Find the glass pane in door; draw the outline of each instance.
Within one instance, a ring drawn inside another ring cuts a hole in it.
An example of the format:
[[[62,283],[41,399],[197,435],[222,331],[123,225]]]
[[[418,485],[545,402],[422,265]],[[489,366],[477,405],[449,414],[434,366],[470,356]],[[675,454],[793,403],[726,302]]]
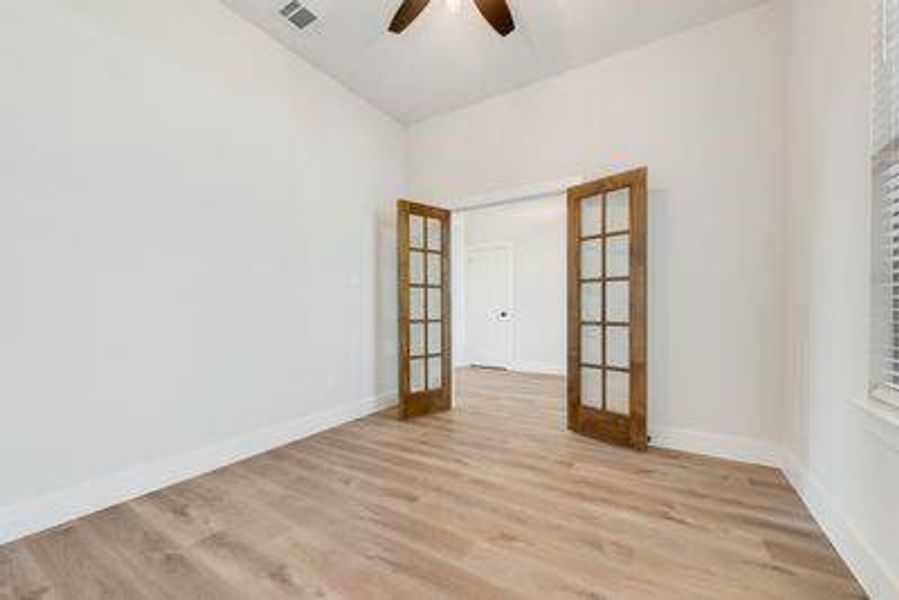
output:
[[[411,288],[409,291],[409,297],[410,301],[409,308],[409,318],[412,320],[423,320],[425,317],[425,306],[424,308],[425,296],[423,288]]]
[[[428,304],[427,308],[429,320],[437,320],[441,319],[441,305],[442,299],[441,288],[430,288],[428,291]]]
[[[624,236],[611,237],[606,240],[606,277],[625,277],[629,275],[629,236],[623,235]]]
[[[430,253],[427,258],[427,279],[428,285],[433,285],[437,286],[441,285],[442,268],[441,261],[441,255]]]
[[[606,385],[606,409],[611,412],[624,415],[628,415],[630,411],[629,392],[629,387],[630,381],[628,373],[623,373],[612,371],[608,371]]]
[[[412,393],[420,392],[425,389],[425,359],[410,359],[409,368],[409,388]]]
[[[581,219],[580,232],[582,237],[594,236],[602,233],[602,196],[595,196],[583,200],[581,206]]]
[[[582,321],[593,322],[598,322],[602,320],[602,284],[598,283],[585,283],[581,285],[581,305]]]
[[[424,276],[424,259],[425,255],[423,252],[411,251],[409,257],[409,283],[413,285],[421,285],[425,283]]]
[[[442,323],[438,322],[431,322],[428,326],[428,354],[439,354],[442,350]]]
[[[424,249],[424,229],[425,225],[424,220],[422,217],[415,215],[411,215],[409,219],[409,246],[413,249]]]
[[[581,279],[595,279],[601,277],[602,273],[602,244],[601,240],[592,240],[581,242]]]
[[[629,282],[608,282],[606,288],[606,320],[610,322],[628,323],[630,319],[629,294]]]
[[[602,371],[598,369],[588,368],[580,368],[581,386],[581,404],[596,409],[601,409],[602,405]]]
[[[442,241],[442,225],[439,219],[427,219],[427,233],[428,249],[438,251],[441,249]]]
[[[629,348],[629,334],[630,332],[628,327],[615,327],[606,327],[606,364],[613,367],[628,368],[630,363]]]
[[[590,365],[602,365],[602,328],[597,326],[582,326],[581,356],[581,362]]]
[[[630,192],[631,191],[627,188],[617,190],[606,195],[606,232],[615,232],[624,231],[629,229],[629,214]]]
[[[431,390],[442,388],[442,358],[438,356],[436,357],[429,358],[428,365],[428,389]]]
[[[409,350],[410,356],[421,356],[425,353],[424,342],[424,323],[412,323],[410,326],[410,337]]]

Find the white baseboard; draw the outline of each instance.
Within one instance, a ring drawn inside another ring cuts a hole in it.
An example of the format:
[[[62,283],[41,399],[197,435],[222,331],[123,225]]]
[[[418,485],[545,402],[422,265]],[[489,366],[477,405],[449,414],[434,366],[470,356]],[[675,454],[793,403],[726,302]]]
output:
[[[779,467],[781,463],[780,457],[781,453],[778,445],[762,441],[734,436],[714,434],[670,427],[660,426],[650,428],[651,446],[699,454],[774,467]]]
[[[139,465],[130,469],[88,481],[35,498],[19,504],[0,508],[0,544],[32,534],[186,480],[382,410],[395,404],[395,394],[390,393],[341,406],[281,424],[240,435],[220,443],[186,453]]]
[[[507,370],[511,372],[529,374],[543,375],[564,376],[567,374],[564,366],[541,363],[513,362],[508,366]],[[454,362],[453,369],[470,368],[474,367],[470,362]]]
[[[806,469],[795,457],[789,454],[783,454],[782,470],[801,497],[813,516],[867,593],[874,600],[899,600],[899,579],[896,574],[892,574],[886,563],[864,540],[838,507],[830,501],[824,488],[813,474]]]
[[[509,369],[513,371],[522,373],[551,375],[558,376],[562,376],[566,375],[566,367],[547,363],[523,362],[513,362]]]

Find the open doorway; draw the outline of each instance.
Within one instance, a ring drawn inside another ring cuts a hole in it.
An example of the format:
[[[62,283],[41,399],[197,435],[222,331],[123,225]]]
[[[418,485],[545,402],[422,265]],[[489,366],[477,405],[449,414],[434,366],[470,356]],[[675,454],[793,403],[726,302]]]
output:
[[[400,394],[400,418],[411,418],[453,409],[453,378],[458,369],[491,369],[564,380],[567,428],[582,435],[638,449],[647,448],[647,170],[643,168],[558,190],[464,204],[454,212],[437,207],[404,201],[398,203]],[[439,331],[439,348],[430,344],[432,326]]]
[[[461,264],[454,272],[454,304],[458,318],[456,322],[457,350],[454,362],[456,367],[495,368],[516,372],[558,376],[565,376],[566,369],[566,190],[556,190],[536,197],[516,198],[494,205],[476,207],[455,212],[454,242],[459,249]]]

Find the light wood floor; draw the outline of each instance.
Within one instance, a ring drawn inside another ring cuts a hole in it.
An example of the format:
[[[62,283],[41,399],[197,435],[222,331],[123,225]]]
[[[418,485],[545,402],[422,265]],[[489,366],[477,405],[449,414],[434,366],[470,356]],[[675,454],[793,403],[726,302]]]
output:
[[[774,470],[664,451],[637,454],[576,436],[564,430],[563,379],[467,370],[459,372],[457,410],[411,423],[397,423],[389,413],[370,417],[15,543],[0,548],[0,598],[320,598],[520,598],[704,598],[722,600],[745,598],[820,599],[865,597],[783,476]]]

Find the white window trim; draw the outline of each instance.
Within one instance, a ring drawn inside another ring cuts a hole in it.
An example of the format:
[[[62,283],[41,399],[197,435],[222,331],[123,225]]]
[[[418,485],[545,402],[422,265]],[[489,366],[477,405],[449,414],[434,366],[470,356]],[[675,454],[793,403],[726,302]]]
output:
[[[872,386],[869,394],[872,400],[880,404],[882,408],[896,412],[896,416],[899,417],[899,391],[891,387],[880,384]]]
[[[888,447],[899,454],[899,409],[894,402],[899,401],[899,391],[882,386],[873,387],[867,398],[850,400],[850,405],[854,405],[862,416],[865,429],[874,435]]]

